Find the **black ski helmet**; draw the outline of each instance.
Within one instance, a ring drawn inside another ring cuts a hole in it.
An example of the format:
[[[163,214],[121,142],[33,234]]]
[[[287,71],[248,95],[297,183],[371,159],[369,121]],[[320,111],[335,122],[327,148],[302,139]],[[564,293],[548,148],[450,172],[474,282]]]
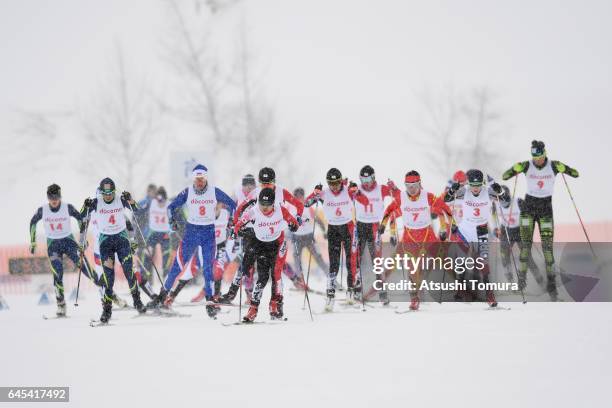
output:
[[[247,174],[243,176],[242,181],[242,186],[255,185],[256,183],[254,176],[251,174]]]
[[[115,192],[115,184],[114,182],[111,178],[107,177],[102,180],[101,181],[99,185],[99,189],[102,194],[111,194]]]
[[[369,165],[365,165],[360,171],[360,177],[367,177],[374,176],[375,173],[373,167],[372,167]]]
[[[164,187],[162,186],[160,186],[157,190],[157,196],[161,196],[162,200],[166,200],[167,198],[167,193]]]
[[[259,204],[266,206],[270,206],[274,204],[275,200],[275,192],[273,189],[269,188],[266,188],[262,189],[259,195],[258,200]]]
[[[259,182],[265,184],[270,184],[275,182],[275,172],[272,168],[268,167],[263,167],[259,172]]]
[[[468,184],[472,186],[475,186],[482,185],[484,181],[484,177],[483,172],[477,169],[469,169],[467,173]]]
[[[294,196],[298,196],[303,197],[305,196],[305,192],[303,188],[302,187],[298,187],[294,189],[293,194]]]
[[[342,179],[342,175],[340,171],[336,168],[332,168],[327,172],[326,179],[328,183],[332,183],[341,182]]]
[[[47,195],[48,199],[57,199],[61,198],[61,189],[59,185],[55,183],[47,187]]]
[[[540,157],[545,155],[546,154],[544,141],[541,141],[533,140],[531,146],[531,153],[532,157]]]

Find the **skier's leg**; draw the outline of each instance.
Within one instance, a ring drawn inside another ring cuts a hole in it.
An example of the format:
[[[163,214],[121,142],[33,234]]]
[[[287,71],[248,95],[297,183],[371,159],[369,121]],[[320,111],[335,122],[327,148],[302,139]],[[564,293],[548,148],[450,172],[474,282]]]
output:
[[[553,250],[554,230],[554,226],[552,214],[552,210],[551,210],[537,219],[540,232],[541,241],[543,254],[544,254],[547,280],[547,290],[552,300],[557,300],[557,295],[556,278],[554,270],[554,257]]]
[[[141,301],[139,289],[133,267],[133,257],[132,252],[128,238],[119,234],[115,236],[117,241],[116,248],[117,255],[121,264],[125,277],[126,277],[133,300],[133,305],[140,313],[144,313],[146,309],[145,308]]]
[[[162,289],[165,293],[169,292],[174,284],[176,279],[179,274],[187,265],[187,264],[196,251],[198,244],[196,232],[188,225],[185,230],[185,233],[181,242],[179,245],[173,266],[167,276]]]
[[[336,286],[336,280],[339,269],[342,240],[340,230],[340,226],[330,225],[328,228],[328,253],[330,261],[327,288],[327,297],[334,297]]]
[[[63,246],[62,239],[49,239],[47,249],[48,257],[50,264],[50,268],[53,275],[53,281],[56,300],[58,305],[65,303],[64,297],[63,274],[63,265],[62,260]]]

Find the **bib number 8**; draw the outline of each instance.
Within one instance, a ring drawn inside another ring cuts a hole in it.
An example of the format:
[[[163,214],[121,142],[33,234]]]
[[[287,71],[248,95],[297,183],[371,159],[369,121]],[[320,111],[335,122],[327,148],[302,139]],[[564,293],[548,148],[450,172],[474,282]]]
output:
[[[200,216],[204,216],[206,213],[206,207],[204,206],[200,206],[199,209],[199,214]]]

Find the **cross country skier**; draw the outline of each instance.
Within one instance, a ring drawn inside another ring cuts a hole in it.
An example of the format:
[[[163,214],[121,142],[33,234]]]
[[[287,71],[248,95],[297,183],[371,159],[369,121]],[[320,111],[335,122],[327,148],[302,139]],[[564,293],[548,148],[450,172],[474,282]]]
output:
[[[443,199],[448,203],[458,199],[463,201],[463,216],[458,226],[458,233],[466,243],[470,243],[471,251],[486,260],[484,267],[480,272],[484,284],[489,283],[489,267],[488,263],[489,247],[489,221],[491,214],[492,202],[495,198],[501,202],[506,202],[510,200],[500,185],[494,182],[485,191],[484,176],[481,170],[472,169],[467,172],[468,186],[462,186],[458,183],[453,183]],[[486,290],[486,299],[489,306],[496,308],[497,304],[493,290]]]
[[[255,237],[251,244],[256,257],[258,279],[254,289],[249,309],[242,321],[247,322],[253,322],[257,315],[262,293],[271,274],[272,276],[272,293],[269,305],[269,311],[272,319],[283,319],[283,300],[281,278],[282,269],[284,265],[287,251],[284,230],[288,224],[290,231],[295,232],[298,228],[298,222],[285,207],[281,206],[276,200],[275,193],[271,188],[263,188],[259,193],[257,204],[248,208],[235,225],[235,234],[242,234],[242,228],[248,224],[252,224]]]
[[[401,238],[401,252],[416,258],[423,254],[433,256],[437,255],[437,246],[432,244],[440,241],[433,230],[432,219],[439,218],[441,225],[440,231],[444,233],[446,229],[443,219],[450,210],[441,197],[437,197],[432,193],[423,190],[420,174],[415,169],[406,173],[404,182],[406,187],[405,191],[396,193],[393,201],[385,210],[379,228],[379,234],[383,235],[388,219],[394,214],[402,215],[404,230]],[[420,302],[417,290],[410,292],[411,299],[410,310],[418,310]],[[419,287],[421,270],[410,272],[410,279]]]
[[[168,207],[168,211],[170,219],[170,224],[173,229],[177,228],[174,218],[175,212],[185,205],[187,210],[187,221],[183,237],[178,249],[174,263],[158,296],[151,302],[151,306],[155,307],[164,302],[179,275],[184,269],[196,252],[199,247],[202,253],[202,267],[204,278],[204,288],[207,301],[213,302],[213,267],[215,251],[215,209],[218,202],[225,204],[231,213],[235,208],[235,204],[229,196],[218,188],[211,185],[208,181],[208,169],[199,163],[192,171],[193,184],[181,191]],[[219,310],[215,305],[207,304],[206,309],[209,316],[214,318]]]
[[[83,274],[99,286],[100,284],[91,266],[84,255],[81,263],[81,254],[84,249],[75,241],[70,223],[70,217],[75,218],[81,226],[84,218],[71,204],[62,202],[60,185],[53,184],[47,187],[48,202],[39,207],[30,222],[30,252],[34,255],[36,248],[36,225],[42,219],[47,239],[47,250],[50,267],[52,272],[57,305],[57,316],[62,317],[66,315],[66,307],[63,282],[63,266],[62,259],[65,254]],[[111,297],[117,303],[122,302],[113,293]]]
[[[146,308],[142,303],[138,286],[133,268],[132,249],[127,230],[127,218],[123,209],[137,210],[137,204],[132,198],[129,192],[124,191],[120,197],[116,197],[116,190],[114,181],[107,177],[100,182],[99,190],[103,200],[86,198],[81,213],[84,222],[88,220],[93,212],[97,213],[96,218],[98,226],[101,262],[103,267],[103,275],[100,279],[105,290],[102,301],[103,311],[99,322],[106,323],[112,316],[112,299],[115,274],[114,275],[115,255],[118,259],[128,283],[133,300],[133,306],[142,314],[146,312]]]
[[[535,223],[538,224],[546,266],[547,282],[547,290],[552,301],[557,300],[556,278],[554,271],[554,256],[553,252],[554,232],[554,227],[552,199],[556,174],[566,174],[577,179],[579,175],[578,171],[557,160],[550,160],[547,156],[544,142],[533,140],[531,146],[531,160],[517,163],[503,174],[503,180],[507,180],[524,172],[527,182],[527,191],[523,208],[520,218],[521,247],[519,273],[519,287],[522,289],[526,287],[526,274],[528,266],[529,255],[531,251]]]
[[[384,199],[387,197],[392,197],[397,188],[391,181],[386,185],[377,183],[374,170],[371,166],[365,165],[360,171],[360,182],[359,191],[368,198],[368,205],[355,205],[357,224],[358,256],[358,267],[361,268],[361,263],[367,246],[372,263],[374,259],[382,256],[382,243],[381,234],[379,234],[379,224],[382,219],[384,210]],[[389,299],[386,291],[379,291],[379,300],[385,305],[389,305]]]
[[[327,289],[326,311],[333,311],[336,285],[336,279],[339,268],[342,247],[346,253],[347,277],[347,303],[353,303],[355,294],[359,289],[358,280],[356,275],[357,267],[357,243],[355,239],[355,224],[353,218],[354,201],[365,206],[369,204],[368,198],[360,192],[356,184],[343,179],[340,170],[332,168],[327,172],[326,179],[328,186],[324,188],[320,183],[306,199],[305,206],[309,207],[315,204],[317,200],[323,202],[323,208],[328,224],[328,250],[330,262]]]
[[[143,200],[143,207],[139,206],[135,213],[135,220],[144,219],[146,223],[146,230],[141,226],[143,234],[145,238],[147,248],[143,255],[139,260],[143,262],[143,273],[137,273],[138,283],[142,290],[152,299],[154,295],[151,285],[152,281],[152,269],[154,260],[150,257],[155,255],[157,245],[159,244],[162,257],[162,276],[165,276],[165,272],[169,269],[170,253],[171,253],[170,242],[170,235],[172,231],[170,227],[167,210],[169,204],[166,190],[162,185],[155,190],[155,194],[153,198],[149,200]],[[148,215],[143,217],[144,212]]]
[[[510,282],[514,282],[514,273],[511,267],[512,248],[515,244],[520,248],[521,241],[519,224],[520,212],[524,205],[524,200],[515,196],[513,201],[499,202],[499,208],[494,207],[494,212],[499,213],[500,224],[499,231],[496,231],[496,235],[500,241],[500,249],[502,264],[506,270],[506,279]],[[528,263],[529,268],[532,272],[538,284],[543,285],[544,280],[530,252]],[[503,185],[504,194],[511,198],[509,186]]]
[[[302,289],[306,288],[303,276],[303,269],[301,260],[304,249],[308,250],[320,269],[323,271],[328,271],[328,266],[317,249],[314,238],[313,230],[315,221],[319,225],[324,233],[326,228],[322,220],[318,218],[314,206],[308,208],[310,217],[308,219],[304,219],[297,231],[291,234],[291,238],[294,250],[293,253],[297,278],[294,282],[297,288],[303,283]],[[293,190],[294,197],[304,204],[305,198],[305,193],[303,188],[299,187]],[[293,215],[298,213],[295,207],[291,206],[290,210]]]
[[[235,224],[247,208],[255,204],[261,191],[265,188],[271,188],[275,193],[275,203],[282,205],[286,202],[296,207],[296,218],[298,225],[302,224],[302,216],[304,208],[304,204],[298,200],[286,189],[276,184],[276,178],[274,169],[267,167],[260,169],[258,176],[259,186],[250,191],[246,199],[239,204],[234,215],[233,223]],[[240,287],[240,283],[244,275],[247,282],[246,287],[248,294],[248,281],[252,279],[252,272],[255,261],[255,256],[253,245],[255,237],[251,227],[247,226],[243,232],[241,237],[242,245],[242,258],[240,266],[237,271],[227,293],[222,296],[221,303],[230,303],[236,296]]]

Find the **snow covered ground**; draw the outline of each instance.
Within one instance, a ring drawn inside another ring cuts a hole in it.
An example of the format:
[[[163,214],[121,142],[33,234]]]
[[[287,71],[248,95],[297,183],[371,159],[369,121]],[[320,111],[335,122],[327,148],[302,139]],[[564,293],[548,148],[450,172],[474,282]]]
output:
[[[70,303],[68,320],[42,320],[42,313],[53,315],[55,306],[38,306],[35,295],[5,296],[11,310],[0,311],[0,386],[70,386],[70,407],[177,407],[218,405],[224,407],[331,406],[372,407],[376,406],[539,407],[609,406],[607,387],[611,383],[612,303],[512,303],[510,311],[487,311],[484,304],[424,304],[418,313],[396,314],[393,309],[369,308],[365,311],[337,307],[337,313],[314,316],[314,323],[302,308],[303,294],[286,290],[286,323],[225,327],[221,323],[237,320],[237,309],[231,308],[216,321],[208,319],[202,307],[176,307],[180,312],[192,314],[189,318],[134,317],[135,311],[115,311],[111,327],[90,328],[89,319],[100,315],[100,307],[94,292],[88,291],[77,309]],[[318,313],[323,310],[324,298],[311,294],[312,310]],[[258,321],[268,321],[267,307],[261,307]],[[185,301],[193,294],[192,290],[180,297]],[[408,305],[398,304],[400,311]]]

